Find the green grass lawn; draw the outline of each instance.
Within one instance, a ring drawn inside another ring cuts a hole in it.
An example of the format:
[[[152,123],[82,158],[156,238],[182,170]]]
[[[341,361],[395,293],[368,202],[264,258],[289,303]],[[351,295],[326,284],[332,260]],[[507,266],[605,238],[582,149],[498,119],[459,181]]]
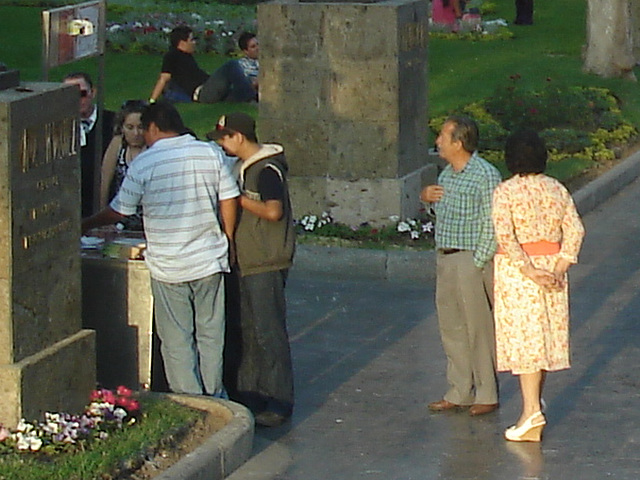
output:
[[[607,87],[621,99],[624,116],[635,125],[640,127],[640,97],[637,83],[620,79],[605,79],[582,72],[581,48],[585,40],[585,24],[586,4],[585,0],[564,0],[555,2],[537,2],[535,13],[535,25],[530,27],[510,26],[516,37],[511,40],[478,42],[432,39],[429,46],[429,116],[442,115],[456,107],[490,96],[498,85],[504,84],[509,76],[517,73],[522,76],[522,84],[540,89],[548,77],[558,84]],[[13,68],[19,68],[23,80],[32,81],[41,79],[40,7],[0,6],[0,60]],[[160,55],[140,55],[107,53],[106,57],[105,92],[107,108],[116,110],[124,100],[136,98],[147,99],[157,77],[161,62]],[[241,110],[255,115],[256,106],[232,104],[198,105],[178,105],[186,123],[200,135],[212,127],[219,115],[228,111]],[[50,80],[57,81],[67,72],[78,70],[97,71],[97,59],[89,59],[54,69],[50,74]],[[515,15],[513,0],[493,0],[497,7],[496,17],[511,21]],[[218,55],[200,54],[196,58],[204,70],[211,71],[227,59]]]

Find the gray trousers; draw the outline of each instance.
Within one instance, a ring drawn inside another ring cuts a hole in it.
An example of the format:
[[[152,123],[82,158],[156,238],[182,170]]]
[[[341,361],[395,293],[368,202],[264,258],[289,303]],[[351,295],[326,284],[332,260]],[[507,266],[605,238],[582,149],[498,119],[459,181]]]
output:
[[[197,280],[179,283],[165,283],[151,278],[151,284],[154,301],[155,324],[161,343],[161,352],[169,387],[175,393],[204,394],[222,397],[226,395],[222,382],[222,363],[224,342],[225,314],[223,273],[219,273]]]
[[[493,316],[491,311],[493,262],[489,262],[482,270],[473,264],[473,254],[470,250],[446,255],[438,251],[437,265],[436,303],[442,342],[447,359],[447,377],[449,388],[443,398],[458,405],[483,404],[493,404],[498,402],[497,383],[495,368],[495,342]]]

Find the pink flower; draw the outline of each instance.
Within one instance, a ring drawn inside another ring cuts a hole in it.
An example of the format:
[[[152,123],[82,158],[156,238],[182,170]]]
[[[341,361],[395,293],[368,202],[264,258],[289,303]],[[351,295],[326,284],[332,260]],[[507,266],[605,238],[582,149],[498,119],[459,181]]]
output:
[[[132,398],[126,397],[118,397],[116,400],[116,405],[125,409],[128,413],[132,414],[140,409],[138,401]]]
[[[116,392],[117,395],[127,397],[131,397],[133,393],[134,392],[130,389],[122,385],[121,385],[117,387]]]
[[[105,389],[99,389],[91,392],[90,397],[90,401],[105,402],[114,405],[115,403],[115,396],[113,392],[109,390]]]
[[[6,428],[4,426],[0,426],[0,442],[1,442],[7,439],[10,435],[10,431]]]

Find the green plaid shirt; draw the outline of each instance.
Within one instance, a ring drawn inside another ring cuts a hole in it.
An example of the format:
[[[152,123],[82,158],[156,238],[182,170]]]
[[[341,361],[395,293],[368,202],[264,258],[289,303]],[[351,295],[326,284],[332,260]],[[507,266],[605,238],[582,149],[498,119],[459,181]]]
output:
[[[456,173],[451,166],[447,165],[440,175],[438,182],[444,189],[444,195],[440,201],[435,203],[436,223],[435,239],[437,248],[455,248],[474,251],[474,264],[480,268],[493,257],[497,247],[492,222],[491,213],[492,195],[495,188],[501,181],[501,176],[498,170],[488,162],[480,157],[474,152],[464,169]]]

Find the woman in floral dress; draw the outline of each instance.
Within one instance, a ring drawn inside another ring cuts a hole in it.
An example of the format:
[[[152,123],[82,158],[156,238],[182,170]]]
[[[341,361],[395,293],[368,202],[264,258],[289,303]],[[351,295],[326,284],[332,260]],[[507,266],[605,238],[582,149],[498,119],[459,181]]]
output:
[[[541,406],[541,394],[546,372],[569,368],[569,321],[567,271],[571,264],[576,263],[584,234],[584,229],[570,194],[560,182],[543,174],[546,166],[547,153],[545,145],[535,131],[522,130],[511,135],[507,141],[505,152],[506,164],[513,176],[499,185],[494,192],[493,205],[493,220],[499,248],[495,258],[494,311],[496,329],[497,371],[510,371],[519,378],[524,409],[516,424],[506,430],[505,437],[513,441],[539,441],[546,421]]]

